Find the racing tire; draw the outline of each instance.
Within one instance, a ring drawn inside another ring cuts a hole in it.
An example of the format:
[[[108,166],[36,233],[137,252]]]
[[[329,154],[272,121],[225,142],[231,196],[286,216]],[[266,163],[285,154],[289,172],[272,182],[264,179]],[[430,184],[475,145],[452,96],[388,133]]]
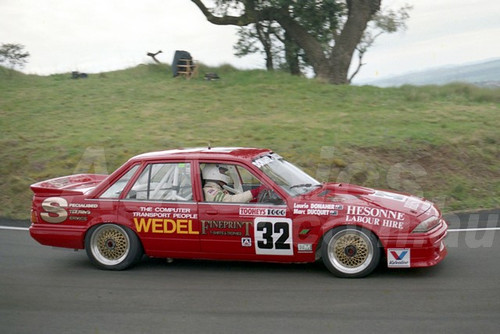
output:
[[[378,240],[376,236],[368,230],[352,226],[342,226],[333,229],[325,234],[321,248],[322,260],[325,265],[335,276],[343,278],[360,278],[368,275],[378,266],[381,256],[381,250],[378,245]]]
[[[142,258],[143,250],[140,240],[134,232],[128,228],[115,224],[104,224],[98,225],[91,228],[86,235],[85,240],[85,247],[87,255],[92,263],[100,269],[111,270],[123,270],[137,263]]]

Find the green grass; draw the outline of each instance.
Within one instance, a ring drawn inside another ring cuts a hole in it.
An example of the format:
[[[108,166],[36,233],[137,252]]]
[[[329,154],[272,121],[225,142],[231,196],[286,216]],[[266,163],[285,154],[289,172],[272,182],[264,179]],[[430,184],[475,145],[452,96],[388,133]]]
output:
[[[464,83],[442,86],[387,88],[344,86],[334,86],[303,78],[292,77],[284,73],[259,71],[238,71],[229,66],[212,69],[202,66],[199,78],[188,80],[173,77],[167,66],[143,65],[127,70],[91,75],[86,79],[72,80],[70,74],[61,74],[45,77],[13,73],[9,75],[0,68],[0,170],[1,202],[0,217],[28,218],[31,198],[30,184],[43,179],[80,172],[111,172],[133,155],[148,151],[197,146],[250,146],[271,148],[323,181],[352,182],[368,186],[412,192],[434,200],[446,211],[500,207],[500,89],[481,89]],[[215,71],[222,78],[218,81],[204,81],[203,72]]]

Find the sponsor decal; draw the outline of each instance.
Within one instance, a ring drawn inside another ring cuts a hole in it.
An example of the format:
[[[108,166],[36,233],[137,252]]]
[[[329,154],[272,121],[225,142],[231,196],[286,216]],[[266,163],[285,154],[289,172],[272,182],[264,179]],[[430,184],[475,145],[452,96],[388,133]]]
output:
[[[390,268],[402,267],[406,267],[406,268],[411,266],[411,252],[410,254],[411,249],[407,248],[403,249],[389,248],[387,251],[387,266]]]
[[[70,210],[68,210],[68,211],[70,215],[67,219],[74,221],[86,221],[88,220],[88,216],[92,213],[92,211],[87,209],[94,209],[98,208],[98,204],[92,203],[69,203],[69,206]]]
[[[260,168],[274,161],[275,160],[279,160],[281,157],[277,154],[273,153],[259,158],[253,161],[252,164],[256,166],[258,168]]]
[[[143,218],[133,218],[136,229],[138,233],[149,233],[176,234],[199,234],[199,231],[193,230],[193,225],[192,220],[184,219],[178,219],[176,220],[172,219],[150,218],[147,219]]]
[[[87,210],[81,210],[77,209],[79,210],[69,210],[70,215],[71,214],[80,215],[90,215],[91,213],[91,211]]]
[[[239,212],[240,216],[286,216],[286,209],[278,209],[264,208],[244,207],[240,207]]]
[[[66,199],[58,197],[50,197],[45,199],[42,203],[42,207],[44,211],[40,213],[40,217],[45,221],[49,223],[60,223],[64,221],[68,217],[68,213],[66,209],[68,207],[68,203]]]
[[[74,221],[87,221],[88,219],[88,217],[86,216],[69,216],[68,219]]]
[[[89,208],[98,208],[98,204],[90,203],[69,203],[69,207],[72,208],[80,208],[84,209]]]
[[[313,251],[313,249],[312,244],[307,243],[305,244],[299,243],[298,245],[297,243],[298,251],[298,252],[309,253]]]
[[[201,220],[201,234],[204,235],[208,234],[212,235],[231,236],[239,236],[250,237],[250,227],[252,224],[252,222],[228,221],[207,221]]]
[[[181,219],[197,219],[198,217],[197,213],[192,213],[190,208],[174,207],[166,207],[160,206],[154,207],[148,206],[150,207],[139,207],[139,211],[138,211],[132,213],[133,217],[142,218],[158,218]]]
[[[422,202],[422,201],[416,198],[409,197],[407,201],[405,203],[404,207],[409,209],[413,211],[416,211],[419,207]]]
[[[250,238],[244,237],[246,238],[242,238],[241,241],[242,247],[251,247],[252,245],[252,239]]]
[[[384,198],[402,202],[406,200],[408,196],[404,196],[399,194],[381,191],[376,191],[372,196]]]
[[[403,230],[404,226],[405,214],[401,212],[382,208],[375,207],[371,207],[355,206],[348,205],[346,215],[346,222],[353,222],[388,228]]]
[[[90,203],[69,203],[65,198],[57,197],[50,197],[45,199],[42,203],[42,208],[44,211],[40,212],[40,217],[45,221],[49,223],[61,223],[67,219],[74,221],[87,221],[88,217],[86,217],[92,213],[92,211],[87,209],[94,209],[99,207],[98,204]]]

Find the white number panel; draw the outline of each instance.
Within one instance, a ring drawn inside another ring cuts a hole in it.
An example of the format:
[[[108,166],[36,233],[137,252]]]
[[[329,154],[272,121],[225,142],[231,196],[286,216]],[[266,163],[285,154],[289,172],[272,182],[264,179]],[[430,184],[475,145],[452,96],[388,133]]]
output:
[[[255,250],[256,254],[269,255],[293,255],[292,220],[285,218],[280,218],[258,217],[254,221]]]

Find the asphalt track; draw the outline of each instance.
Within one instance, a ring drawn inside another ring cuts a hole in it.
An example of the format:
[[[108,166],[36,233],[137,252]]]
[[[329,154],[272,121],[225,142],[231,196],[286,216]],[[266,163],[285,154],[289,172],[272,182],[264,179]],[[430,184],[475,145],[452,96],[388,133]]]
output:
[[[321,263],[288,265],[253,263],[176,260],[172,263],[157,259],[144,259],[141,264],[127,271],[115,272],[97,270],[88,261],[85,252],[55,249],[37,244],[26,231],[27,223],[0,220],[0,225],[11,225],[0,229],[0,333],[317,333],[321,332],[340,333],[398,333],[496,333],[500,327],[500,247],[499,210],[475,214],[449,215],[450,231],[447,240],[449,255],[443,262],[431,268],[387,270],[382,265],[367,279],[339,279],[331,276]]]

